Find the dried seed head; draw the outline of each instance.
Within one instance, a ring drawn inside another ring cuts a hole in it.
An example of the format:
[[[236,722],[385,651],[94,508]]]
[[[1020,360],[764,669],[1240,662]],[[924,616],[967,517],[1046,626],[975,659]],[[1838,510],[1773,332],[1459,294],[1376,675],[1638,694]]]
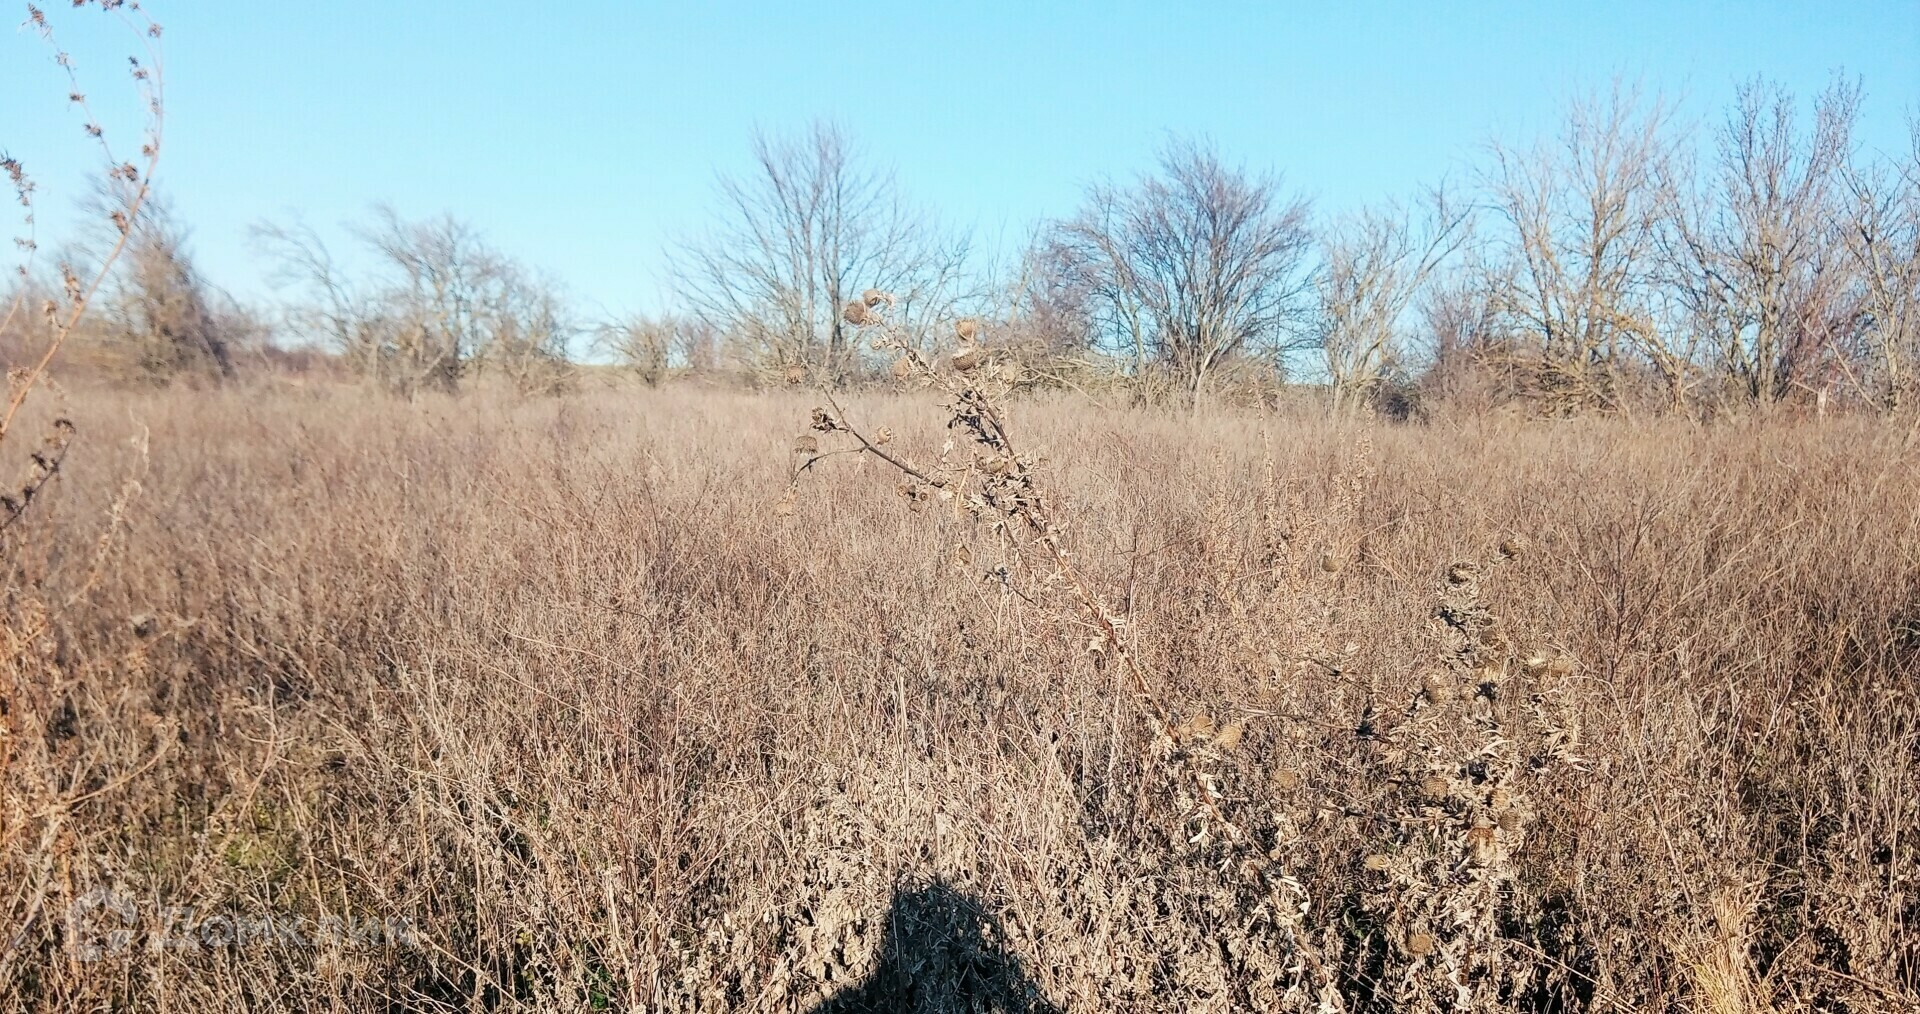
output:
[[[1468,830],[1467,843],[1469,855],[1473,862],[1482,865],[1490,864],[1497,855],[1497,837],[1492,826],[1478,826]]]
[[[1005,456],[993,455],[982,460],[979,467],[981,471],[989,475],[998,476],[1007,474],[1012,468],[1012,464]]]
[[[1226,726],[1215,736],[1214,743],[1217,748],[1223,751],[1230,751],[1236,749],[1241,743],[1244,732],[1244,727],[1242,723],[1236,722]]]
[[[873,442],[876,446],[883,446],[893,442],[894,435],[891,429],[883,426],[876,432]]]
[[[1552,660],[1547,654],[1537,652],[1528,656],[1522,663],[1523,671],[1529,675],[1537,675],[1547,669]]]
[[[1423,779],[1420,784],[1421,793],[1428,798],[1436,801],[1446,799],[1450,793],[1450,786],[1446,779],[1437,775],[1430,775]]]
[[[1322,571],[1328,574],[1336,574],[1341,570],[1341,565],[1338,559],[1331,552],[1327,552],[1322,555],[1320,566]]]
[[[795,438],[793,449],[795,453],[806,454],[818,454],[819,446],[817,438],[811,434],[801,434]]]
[[[964,318],[956,322],[955,327],[956,335],[961,342],[971,343],[976,339],[979,331],[979,322],[973,318]]]
[[[1383,872],[1389,868],[1391,864],[1390,858],[1382,854],[1371,854],[1365,857],[1363,864],[1367,870],[1375,872]]]
[[[1299,773],[1292,769],[1283,768],[1274,770],[1271,776],[1271,783],[1276,790],[1282,792],[1290,792],[1299,787],[1302,779]]]
[[[1207,738],[1212,735],[1215,730],[1215,723],[1212,715],[1201,713],[1191,717],[1176,727],[1177,737],[1182,740]]]
[[[1435,939],[1431,934],[1423,932],[1416,932],[1407,938],[1406,950],[1409,955],[1415,957],[1423,957],[1433,952],[1435,945]]]
[[[1422,692],[1429,702],[1435,704],[1446,703],[1454,698],[1456,689],[1452,680],[1438,671],[1428,671],[1422,678]]]
[[[842,316],[846,323],[857,327],[866,325],[872,318],[869,308],[869,304],[856,300],[845,304],[842,312]]]
[[[913,371],[912,363],[905,356],[894,361],[890,369],[892,376],[897,379],[904,380],[911,376]]]
[[[1494,788],[1489,794],[1488,799],[1489,805],[1496,810],[1506,809],[1512,802],[1512,792],[1504,786]]]
[[[1499,829],[1509,834],[1516,834],[1523,830],[1526,822],[1526,815],[1520,810],[1515,808],[1501,811],[1496,818]]]
[[[1526,553],[1531,547],[1530,541],[1523,535],[1515,534],[1501,541],[1499,545],[1499,551],[1503,558],[1510,560],[1518,559]]]
[[[1472,582],[1477,575],[1478,569],[1473,563],[1464,561],[1453,564],[1448,570],[1447,579],[1451,585],[1460,586]]]
[[[951,361],[954,368],[961,372],[969,372],[978,367],[981,361],[981,352],[976,348],[968,347],[957,351],[953,356]]]
[[[881,303],[890,301],[888,295],[884,292],[876,288],[869,288],[863,292],[861,299],[867,307],[878,307]]]

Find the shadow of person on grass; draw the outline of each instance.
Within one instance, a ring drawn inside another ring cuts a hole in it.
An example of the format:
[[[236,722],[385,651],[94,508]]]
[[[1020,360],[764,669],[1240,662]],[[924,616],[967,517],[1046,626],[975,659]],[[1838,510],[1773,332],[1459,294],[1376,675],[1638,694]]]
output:
[[[1043,998],[1037,985],[1027,978],[1018,958],[1000,948],[986,933],[993,919],[977,902],[944,883],[937,881],[927,887],[897,891],[890,906],[876,970],[863,982],[824,1001],[809,1014],[971,1014],[977,1011],[1016,1014],[1061,1014]]]

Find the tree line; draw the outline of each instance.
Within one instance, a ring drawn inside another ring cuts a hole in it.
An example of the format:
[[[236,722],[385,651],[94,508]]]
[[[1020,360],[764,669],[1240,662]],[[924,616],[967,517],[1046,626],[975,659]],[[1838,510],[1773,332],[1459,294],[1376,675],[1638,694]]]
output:
[[[1433,401],[1515,405],[1544,414],[1657,411],[1703,413],[1800,401],[1898,411],[1920,394],[1920,120],[1902,151],[1872,151],[1856,141],[1860,86],[1839,80],[1808,101],[1756,79],[1705,129],[1683,129],[1672,106],[1621,87],[1570,103],[1554,133],[1523,145],[1495,142],[1458,177],[1403,199],[1326,217],[1281,177],[1235,165],[1207,142],[1171,139],[1143,174],[1090,184],[1072,214],[1038,224],[1010,263],[985,264],[966,236],[908,198],[894,175],[866,158],[844,128],[821,122],[792,137],[756,136],[748,171],[719,177],[711,227],[671,248],[674,312],[604,321],[583,314],[559,284],[496,248],[473,225],[449,216],[414,221],[382,207],[348,231],[361,250],[349,271],[314,231],[298,223],[261,223],[252,237],[279,285],[277,306],[247,309],[205,284],[165,206],[148,209],[89,329],[93,345],[149,381],[228,376],[245,350],[266,358],[288,344],[325,348],[335,366],[405,395],[494,376],[532,393],[577,383],[584,363],[616,363],[648,384],[687,374],[761,384],[875,381],[876,360],[853,339],[845,308],[871,289],[887,292],[906,341],[933,352],[958,319],[1022,364],[1030,384],[1099,384],[1141,400],[1185,403],[1291,387],[1321,391],[1333,412],[1406,412]]]

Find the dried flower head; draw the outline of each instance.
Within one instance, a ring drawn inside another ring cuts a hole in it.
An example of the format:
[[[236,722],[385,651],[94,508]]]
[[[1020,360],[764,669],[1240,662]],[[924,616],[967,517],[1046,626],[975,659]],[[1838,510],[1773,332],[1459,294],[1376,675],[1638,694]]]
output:
[[[1446,703],[1454,698],[1456,689],[1452,680],[1439,671],[1429,671],[1422,676],[1422,693],[1430,703],[1437,704]]]
[[[1438,801],[1446,799],[1450,793],[1450,786],[1446,778],[1436,775],[1429,775],[1420,781],[1420,790],[1422,795],[1432,800]]]
[[[1498,548],[1503,558],[1510,560],[1518,559],[1530,549],[1530,541],[1523,535],[1515,534],[1501,541]]]
[[[795,438],[793,448],[795,453],[808,454],[817,454],[819,450],[819,444],[817,438],[811,434],[801,434]]]
[[[847,302],[843,308],[842,317],[845,322],[856,327],[863,326],[870,322],[872,316],[869,310],[869,304],[857,300]]]
[[[1211,715],[1204,713],[1200,713],[1189,718],[1180,724],[1175,730],[1179,739],[1184,740],[1205,738],[1211,736],[1215,730],[1215,721]]]
[[[962,343],[970,343],[976,340],[979,330],[979,322],[973,318],[963,318],[956,322],[955,326],[956,336]]]
[[[1431,934],[1424,932],[1417,932],[1410,935],[1407,939],[1406,950],[1409,955],[1417,958],[1426,956],[1432,953],[1435,947],[1435,939]]]
[[[954,368],[961,372],[969,372],[978,367],[982,359],[980,351],[976,348],[969,347],[961,349],[954,354],[951,361]]]
[[[1464,561],[1455,563],[1450,567],[1447,573],[1447,579],[1450,584],[1456,586],[1464,585],[1473,581],[1477,575],[1478,569],[1474,563]]]
[[[1467,834],[1468,857],[1477,865],[1490,865],[1497,856],[1497,836],[1492,826],[1477,826],[1470,829]]]
[[[876,288],[869,288],[862,293],[861,300],[867,307],[877,307],[883,303],[891,301],[889,295],[883,291]]]

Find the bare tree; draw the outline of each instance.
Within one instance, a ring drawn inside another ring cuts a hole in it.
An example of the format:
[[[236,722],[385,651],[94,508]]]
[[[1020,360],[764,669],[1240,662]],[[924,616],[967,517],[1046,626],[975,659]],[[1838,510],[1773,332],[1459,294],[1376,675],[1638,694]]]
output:
[[[1092,188],[1080,215],[1057,226],[1056,240],[1084,274],[1090,297],[1090,317],[1103,345],[1121,355],[1131,354],[1138,370],[1157,363],[1176,377],[1190,399],[1198,401],[1211,374],[1234,357],[1253,352],[1277,360],[1289,349],[1302,343],[1311,287],[1306,261],[1311,245],[1306,201],[1284,195],[1278,179],[1252,175],[1225,165],[1211,148],[1193,142],[1174,142],[1163,150],[1158,171],[1125,188],[1103,183]]]
[[[1849,158],[1860,91],[1854,86],[1837,82],[1817,99],[1811,132],[1799,129],[1793,97],[1778,86],[1756,81],[1741,87],[1735,106],[1720,131],[1710,177],[1702,188],[1671,187],[1667,243],[1676,291],[1694,326],[1707,336],[1724,371],[1747,400],[1768,405],[1787,396],[1795,386],[1811,387],[1814,370],[1835,365],[1832,357],[1846,337],[1853,312],[1846,306],[1849,266],[1842,248],[1838,200]]]
[[[580,330],[558,282],[530,271],[515,261],[497,254],[490,258],[487,272],[480,278],[479,301],[475,324],[479,332],[472,361],[477,375],[495,374],[506,378],[521,394],[547,394],[561,391],[571,386],[575,373],[569,354],[572,339]]]
[[[1657,101],[1644,109],[1635,94],[1617,85],[1605,99],[1589,98],[1573,103],[1558,138],[1523,151],[1495,143],[1485,182],[1497,224],[1487,280],[1517,358],[1513,366],[1533,394],[1558,412],[1619,405],[1623,347],[1654,347],[1663,340],[1649,312],[1659,203],[1656,196],[1669,146],[1664,137],[1667,114]]]
[[[253,232],[261,249],[278,260],[277,281],[299,287],[286,316],[294,332],[335,346],[356,370],[403,395],[430,388],[452,391],[464,374],[491,372],[505,377],[528,393],[557,389],[570,378],[569,344],[577,329],[560,288],[491,246],[474,227],[449,215],[413,222],[382,206],[371,221],[349,229],[375,256],[373,271],[357,279],[342,270],[318,235],[304,226],[258,225]]]
[[[270,279],[277,285],[294,289],[296,294],[284,309],[284,325],[289,334],[313,346],[330,346],[342,353],[354,368],[369,376],[378,374],[378,356],[382,342],[378,332],[382,322],[369,292],[339,265],[321,237],[304,222],[286,224],[259,222],[250,229],[255,248],[276,264]]]
[[[163,383],[184,374],[216,379],[233,374],[235,347],[247,337],[235,314],[221,311],[216,297],[193,264],[187,248],[187,232],[174,217],[167,202],[152,193],[145,198],[144,213],[136,215],[138,189],[117,177],[99,183],[89,218],[99,223],[134,221],[123,252],[99,298],[93,329],[117,366],[144,380]],[[94,240],[102,250],[120,240],[118,228]]]
[[[1848,204],[1842,238],[1858,280],[1862,332],[1871,353],[1862,378],[1869,397],[1888,412],[1898,411],[1916,384],[1912,366],[1920,356],[1920,117],[1910,122],[1910,150],[1891,164],[1870,167],[1850,166],[1844,169]]]
[[[1064,242],[1058,230],[1043,231],[1035,237],[1020,260],[1017,278],[1009,288],[1007,322],[1014,341],[1053,356],[1068,356],[1086,351],[1098,342],[1094,317],[1094,294],[1099,279],[1070,243]]]
[[[930,217],[906,204],[891,174],[866,167],[846,134],[832,124],[816,123],[802,139],[754,138],[755,171],[744,177],[720,177],[724,221],[715,232],[682,246],[672,263],[678,286],[697,316],[717,329],[737,335],[757,368],[819,370],[834,379],[843,378],[855,368],[858,353],[840,309],[867,288],[883,289],[895,299],[895,312],[910,335],[921,339],[962,294],[960,273],[968,251],[964,240],[947,237]]]
[[[392,271],[379,295],[384,326],[374,332],[379,344],[374,352],[384,378],[405,394],[426,386],[450,391],[457,384],[466,361],[477,354],[483,341],[480,319],[488,285],[498,271],[498,259],[473,227],[447,215],[412,223],[401,218],[391,207],[379,206],[372,222],[354,228],[358,238],[381,256]]]
[[[1404,325],[1408,311],[1437,267],[1466,241],[1468,212],[1450,199],[1443,189],[1427,196],[1416,220],[1414,211],[1395,205],[1365,211],[1330,231],[1322,240],[1322,263],[1317,276],[1318,304],[1313,330],[1323,353],[1336,413],[1351,413],[1367,402],[1403,356]]]

